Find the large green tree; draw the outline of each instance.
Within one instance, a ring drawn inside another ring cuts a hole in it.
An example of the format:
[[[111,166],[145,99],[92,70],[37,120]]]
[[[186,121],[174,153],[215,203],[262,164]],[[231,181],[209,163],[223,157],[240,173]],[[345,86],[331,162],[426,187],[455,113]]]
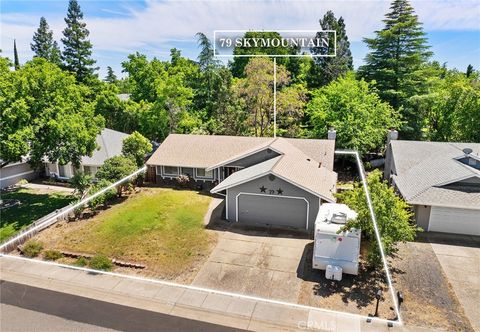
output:
[[[33,56],[43,58],[57,65],[61,65],[61,55],[60,50],[56,42],[53,38],[53,32],[50,28],[45,18],[41,17],[38,29],[33,36],[33,42],[29,45],[31,45],[31,50],[36,54]]]
[[[123,140],[122,149],[122,154],[127,157],[131,159],[136,163],[137,167],[143,166],[145,161],[145,156],[152,151],[152,145],[149,140],[139,133],[140,132],[135,131],[130,135]]]
[[[332,11],[328,11],[319,21],[321,30],[332,30],[336,31],[336,57],[315,57],[307,79],[309,87],[319,87],[327,84],[339,77],[345,74],[349,71],[353,70],[353,60],[350,48],[350,43],[346,31],[344,19],[341,16],[338,20]],[[312,54],[319,55],[333,54],[334,48],[333,40],[328,46],[323,46],[315,47],[311,49]],[[317,32],[317,38],[322,38],[323,34],[322,32]]]
[[[480,89],[479,76],[478,72],[472,71],[469,76],[456,70],[447,70],[446,68],[440,67],[438,63],[434,63],[430,66],[430,70],[433,74],[429,79],[426,93],[418,96],[412,97],[411,102],[412,106],[421,114],[424,120],[423,134],[425,138],[435,141],[455,141],[480,142]]]
[[[249,55],[253,54],[258,55],[282,55],[297,54],[299,50],[294,47],[285,47],[281,46],[277,47],[262,47],[261,45],[248,47],[242,45],[234,48],[233,55]],[[234,77],[245,77],[245,68],[249,62],[250,57],[234,57],[233,61],[230,65],[232,73]],[[267,39],[281,38],[280,32],[267,32],[249,31],[244,34],[243,38],[263,38]],[[287,66],[291,59],[286,57],[277,58],[277,64]]]
[[[74,77],[42,58],[35,58],[16,71],[4,70],[0,73],[0,107],[1,117],[0,124],[2,129],[0,133],[0,158],[6,163],[18,161],[23,156],[29,155],[32,165],[37,166],[41,164],[45,158],[53,162],[78,164],[82,156],[90,155],[96,147],[96,135],[102,130],[104,122],[102,116],[95,116],[92,103],[87,101],[86,96],[89,92],[87,87],[77,85]]]
[[[92,53],[92,43],[88,40],[89,32],[83,19],[83,13],[77,0],[69,0],[67,15],[65,19],[66,27],[63,32],[64,38],[61,39],[64,46],[62,57],[65,69],[75,74],[76,77],[79,82],[86,83],[91,79],[96,77],[95,71],[99,69],[93,65],[97,62],[91,57]]]
[[[422,118],[415,109],[409,103],[409,99],[413,96],[422,94],[425,90],[426,76],[423,70],[423,66],[432,54],[429,50],[426,37],[418,18],[408,0],[394,0],[384,20],[385,26],[382,30],[375,32],[376,36],[372,38],[365,38],[364,41],[370,50],[365,59],[365,65],[360,67],[358,72],[359,76],[369,81],[375,81],[380,95],[382,99],[389,102],[396,110],[400,110],[404,118],[405,123],[401,131],[402,136],[406,138],[421,138]]]
[[[350,73],[313,92],[311,100],[307,106],[307,111],[310,117],[311,135],[317,138],[323,138],[327,136],[328,129],[334,127],[337,131],[337,147],[357,150],[362,154],[369,152],[380,151],[384,144],[388,129],[398,127],[400,124],[398,112],[393,109],[388,103],[382,101],[376,93],[372,91],[368,83],[363,80],[356,80],[353,73]]]
[[[383,247],[386,255],[391,255],[398,251],[397,244],[400,242],[413,241],[418,228],[411,223],[413,214],[408,204],[400,197],[395,194],[394,190],[387,182],[383,181],[381,172],[376,170],[368,175],[367,182],[372,202]],[[354,189],[345,191],[337,195],[338,199],[357,212],[358,216],[355,220],[347,222],[346,229],[353,228],[361,229],[363,234],[367,237],[369,245],[367,260],[372,266],[379,266],[382,262],[378,243],[363,187],[361,183],[356,183]]]
[[[235,96],[242,102],[242,106],[248,114],[247,122],[250,129],[249,134],[256,136],[271,136],[273,133],[273,120],[274,116],[273,111],[273,85],[274,81],[273,74],[273,63],[269,58],[258,57],[250,60],[245,68],[245,77],[236,81],[234,88]],[[283,65],[277,65],[276,75],[277,79],[277,89],[280,90],[289,83],[289,73]]]

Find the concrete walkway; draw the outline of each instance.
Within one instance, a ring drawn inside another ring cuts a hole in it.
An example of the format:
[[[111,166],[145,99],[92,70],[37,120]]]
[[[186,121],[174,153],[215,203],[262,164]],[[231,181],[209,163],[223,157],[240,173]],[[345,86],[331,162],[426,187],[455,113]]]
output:
[[[23,188],[38,190],[53,191],[60,192],[73,193],[75,189],[73,188],[66,187],[53,185],[49,185],[36,183],[28,183],[20,186]]]
[[[480,247],[473,247],[435,243],[430,243],[459,301],[463,307],[466,315],[475,331],[480,332],[480,311],[477,306],[480,304]]]
[[[208,290],[197,289],[187,286],[176,285],[158,281],[149,281],[114,275],[98,274],[68,267],[64,267],[33,260],[26,260],[8,256],[0,256],[1,273],[0,278],[4,280],[36,287],[138,308],[221,325],[249,330],[276,331],[312,330],[329,331],[387,331],[391,330],[406,331],[406,327],[396,327],[390,330],[384,322],[367,323],[364,318],[359,316],[339,313],[318,309],[294,306],[276,303]]]

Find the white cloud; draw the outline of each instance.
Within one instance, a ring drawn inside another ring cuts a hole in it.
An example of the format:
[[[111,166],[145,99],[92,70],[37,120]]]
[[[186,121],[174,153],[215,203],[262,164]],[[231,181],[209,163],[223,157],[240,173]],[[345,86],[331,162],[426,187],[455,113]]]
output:
[[[139,50],[153,54],[163,54],[168,50],[167,46],[174,41],[194,41],[196,32],[201,31],[211,36],[216,29],[318,29],[318,20],[328,10],[333,10],[336,16],[343,16],[347,26],[347,32],[351,41],[360,41],[363,37],[372,35],[373,31],[382,28],[382,20],[389,7],[389,1],[230,1],[185,1],[165,0],[163,1],[149,1],[146,8],[141,9],[125,8],[123,13],[116,9],[114,16],[107,18],[90,15],[86,17],[87,26],[90,31],[90,37],[96,52],[115,52],[128,53]],[[451,1],[417,1],[412,2],[426,30],[480,30],[480,2],[475,0]],[[11,56],[13,38],[17,38],[17,45],[21,58],[31,57],[30,44],[33,33],[38,25],[40,15],[16,13],[10,13],[1,16],[1,47],[7,56]],[[64,13],[45,15],[51,27],[55,32],[55,38],[60,39],[64,24],[63,19]],[[104,2],[103,17],[108,8],[109,2]]]

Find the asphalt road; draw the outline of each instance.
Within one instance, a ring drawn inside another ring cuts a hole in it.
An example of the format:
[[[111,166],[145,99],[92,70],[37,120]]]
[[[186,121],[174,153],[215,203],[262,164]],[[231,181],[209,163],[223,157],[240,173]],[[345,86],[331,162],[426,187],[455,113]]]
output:
[[[0,315],[1,331],[19,331],[23,330],[38,331],[57,331],[61,330],[84,331],[106,331],[110,330],[133,331],[239,331],[241,330],[208,323],[135,308],[87,298],[9,282],[1,280],[0,285],[0,302],[2,303]]]

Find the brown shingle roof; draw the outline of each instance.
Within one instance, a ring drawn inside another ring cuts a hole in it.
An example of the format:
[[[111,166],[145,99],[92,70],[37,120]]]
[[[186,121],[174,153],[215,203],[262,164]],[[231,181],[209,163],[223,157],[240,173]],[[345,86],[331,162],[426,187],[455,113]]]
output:
[[[266,147],[273,143],[276,139],[269,137],[254,137],[232,136],[210,135],[194,135],[170,134],[161,145],[149,159],[146,165],[158,165],[192,167],[207,168],[226,161],[240,155]],[[333,170],[334,140],[300,139],[282,138],[296,147],[312,159],[318,162],[329,169]]]

